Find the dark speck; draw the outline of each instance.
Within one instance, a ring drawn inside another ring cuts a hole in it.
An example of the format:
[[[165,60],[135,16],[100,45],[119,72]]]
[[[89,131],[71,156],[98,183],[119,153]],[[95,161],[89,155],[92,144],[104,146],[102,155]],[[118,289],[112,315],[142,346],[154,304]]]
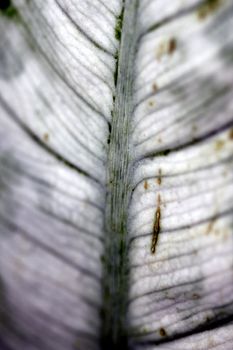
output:
[[[167,335],[166,330],[164,328],[160,328],[159,332],[161,337],[163,337]]]
[[[168,52],[169,54],[173,54],[176,49],[177,45],[176,39],[175,38],[171,38],[168,44]]]
[[[229,139],[232,140],[233,140],[233,128],[232,128],[229,133]]]

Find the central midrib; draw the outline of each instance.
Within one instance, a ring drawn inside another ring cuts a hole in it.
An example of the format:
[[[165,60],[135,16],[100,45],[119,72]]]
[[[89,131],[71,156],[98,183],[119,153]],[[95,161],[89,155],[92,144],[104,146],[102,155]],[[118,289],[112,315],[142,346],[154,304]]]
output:
[[[114,100],[114,105],[112,114],[111,131],[108,156],[107,183],[107,188],[105,218],[105,243],[104,266],[103,309],[103,318],[102,349],[128,349],[126,324],[127,314],[126,305],[128,297],[128,251],[127,222],[129,202],[131,192],[130,173],[131,171],[129,135],[130,137],[130,125],[132,117],[133,101],[132,95],[134,63],[136,50],[136,18],[137,6],[138,0],[126,0],[123,5],[123,9],[121,17],[122,23],[119,51],[117,56],[116,79],[116,94]]]

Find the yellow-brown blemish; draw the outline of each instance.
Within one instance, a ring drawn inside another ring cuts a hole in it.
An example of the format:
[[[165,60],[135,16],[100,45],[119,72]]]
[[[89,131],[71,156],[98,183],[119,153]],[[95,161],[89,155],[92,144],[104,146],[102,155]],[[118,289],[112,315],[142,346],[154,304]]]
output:
[[[163,337],[167,335],[166,330],[164,328],[160,328],[159,331],[161,337]]]
[[[207,18],[210,15],[216,11],[220,6],[222,2],[222,0],[207,0],[198,8],[197,12],[197,16],[199,20],[203,20]]]
[[[162,181],[162,177],[160,176],[162,176],[162,172],[160,168],[159,171],[157,181],[158,185],[161,185]]]
[[[192,295],[192,299],[195,300],[196,300],[200,299],[200,295],[197,293],[193,293]]]
[[[233,127],[229,132],[229,139],[232,140],[233,140]]]
[[[173,37],[169,39],[168,40],[161,43],[160,44],[157,50],[156,54],[156,58],[159,60],[165,55],[172,55],[175,51],[177,47],[177,42],[175,38]]]
[[[225,142],[222,140],[217,140],[215,143],[215,150],[217,151],[221,151],[224,146]]]
[[[148,103],[149,106],[151,107],[155,106],[155,102],[152,100],[151,99]]]
[[[169,42],[168,43],[168,54],[172,55],[176,49],[177,45],[176,39],[175,38],[171,38]]]
[[[144,182],[144,188],[146,191],[149,187],[148,182],[146,179]]]
[[[158,87],[156,83],[155,82],[152,86],[152,90],[155,94],[158,90]]]
[[[216,219],[212,219],[210,223],[208,224],[206,232],[206,235],[211,234],[209,233],[213,230],[215,222],[216,222]]]
[[[46,132],[43,136],[43,140],[46,142],[50,141],[49,140],[49,134],[47,133]]]
[[[153,231],[151,246],[151,253],[154,254],[155,252],[158,239],[158,236],[160,232],[161,213],[160,205],[161,201],[160,195],[158,195],[158,197],[157,201],[158,201],[156,210],[154,218]]]

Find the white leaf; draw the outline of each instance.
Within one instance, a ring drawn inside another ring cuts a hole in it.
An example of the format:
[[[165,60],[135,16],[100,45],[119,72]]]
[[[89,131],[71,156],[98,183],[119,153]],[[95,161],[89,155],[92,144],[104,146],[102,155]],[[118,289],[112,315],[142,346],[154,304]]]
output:
[[[6,0],[0,3],[0,281],[0,346],[2,350],[136,349],[233,349],[233,278],[232,274],[233,258],[233,118],[233,6],[231,0],[108,0],[16,0],[12,2]]]

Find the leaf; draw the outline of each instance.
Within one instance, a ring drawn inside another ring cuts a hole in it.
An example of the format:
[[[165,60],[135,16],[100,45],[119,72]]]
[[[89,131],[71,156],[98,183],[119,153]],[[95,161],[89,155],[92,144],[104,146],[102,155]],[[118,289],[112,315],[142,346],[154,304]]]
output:
[[[159,0],[85,0],[79,1],[65,0],[7,0],[0,3],[0,231],[0,345],[2,350],[136,349],[232,349],[233,293],[232,265],[233,139],[232,99],[233,87],[233,43],[232,38],[233,6],[231,0],[175,0],[171,1]]]

